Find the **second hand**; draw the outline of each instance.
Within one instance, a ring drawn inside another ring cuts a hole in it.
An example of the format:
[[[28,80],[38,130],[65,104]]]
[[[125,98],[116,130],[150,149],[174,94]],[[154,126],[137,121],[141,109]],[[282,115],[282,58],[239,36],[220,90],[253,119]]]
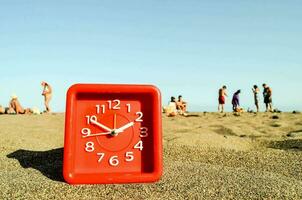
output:
[[[116,114],[114,114],[114,123],[113,127],[114,125],[113,130],[117,129],[116,128]]]

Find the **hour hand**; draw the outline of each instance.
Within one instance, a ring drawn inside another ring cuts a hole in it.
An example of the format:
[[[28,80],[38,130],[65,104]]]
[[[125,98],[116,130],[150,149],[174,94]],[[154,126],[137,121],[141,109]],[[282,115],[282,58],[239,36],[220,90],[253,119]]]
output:
[[[120,128],[115,130],[115,133],[118,133],[116,134],[121,133],[125,130],[129,128],[134,125],[134,122],[131,122],[121,127]]]
[[[90,118],[90,123],[94,124],[94,125],[98,126],[103,129],[109,132],[112,132],[113,130],[102,124],[97,121],[96,119],[92,118],[91,120]]]

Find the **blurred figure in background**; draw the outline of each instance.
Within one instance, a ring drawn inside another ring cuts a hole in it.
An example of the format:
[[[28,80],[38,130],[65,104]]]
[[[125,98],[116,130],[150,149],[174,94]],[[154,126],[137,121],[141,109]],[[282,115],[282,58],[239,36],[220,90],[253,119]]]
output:
[[[219,89],[219,95],[218,102],[219,100],[218,112],[219,112],[223,113],[224,111],[225,97],[227,97],[227,95],[226,91],[227,87],[224,85],[223,87]]]
[[[23,109],[23,108],[20,103],[17,96],[14,93],[14,96],[13,94],[9,103],[8,114],[27,114],[32,113],[31,109],[27,108],[29,109]]]
[[[179,95],[178,97],[178,101],[176,102],[177,108],[177,109],[181,115],[186,115],[187,107],[187,103],[184,101],[183,100],[182,95]]]
[[[168,105],[168,106],[164,108],[164,110],[167,116],[169,117],[173,117],[177,115],[177,111],[176,98],[172,96],[171,99],[171,100]]]
[[[238,112],[242,109],[240,109],[239,94],[241,93],[241,90],[237,90],[234,94],[232,100],[233,110],[234,112]]]
[[[254,96],[254,100],[257,111],[258,113],[259,111],[259,93],[260,91],[257,85],[254,85],[252,89]]]
[[[52,87],[47,83],[43,81],[42,80],[41,84],[43,88],[43,90],[42,94],[44,97],[45,112],[47,113],[51,112],[51,110],[49,104],[50,101],[52,97]]]
[[[266,106],[266,112],[271,112],[273,111],[272,98],[272,90],[268,85],[264,83],[263,86],[264,90],[263,91],[264,102]]]

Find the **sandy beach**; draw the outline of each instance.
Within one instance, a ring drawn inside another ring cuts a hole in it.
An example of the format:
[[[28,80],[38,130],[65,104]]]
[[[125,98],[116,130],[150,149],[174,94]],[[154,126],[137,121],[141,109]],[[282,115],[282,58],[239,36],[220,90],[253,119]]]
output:
[[[96,185],[70,186],[63,181],[62,174],[62,161],[64,130],[64,114],[24,115],[0,115],[0,130],[0,199],[123,199],[302,199],[302,114],[284,113],[277,114],[267,113],[244,113],[240,116],[235,116],[231,113],[222,114],[218,113],[194,113],[189,117],[178,116],[174,118],[163,117],[164,165],[164,174],[160,182],[153,184],[112,185]]]

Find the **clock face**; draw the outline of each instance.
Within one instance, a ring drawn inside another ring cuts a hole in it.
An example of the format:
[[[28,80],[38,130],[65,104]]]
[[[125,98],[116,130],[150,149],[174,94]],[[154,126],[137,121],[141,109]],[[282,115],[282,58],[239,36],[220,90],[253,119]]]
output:
[[[79,118],[77,120],[77,128],[78,136],[75,145],[83,147],[77,149],[76,154],[83,154],[79,162],[79,167],[86,169],[89,168],[93,169],[98,168],[104,173],[129,171],[140,172],[141,164],[141,156],[144,149],[144,143],[148,143],[148,132],[150,128],[148,128],[148,123],[144,123],[144,114],[141,108],[141,102],[132,100],[108,99],[99,99],[101,100],[78,101]]]
[[[121,85],[78,85],[71,91],[67,102],[70,102],[66,114],[66,126],[64,156],[64,175],[69,183],[112,183],[135,182],[149,182],[159,178],[162,166],[161,134],[161,122],[159,93],[153,87],[147,86],[141,87],[135,86],[121,87]],[[111,88],[110,93],[105,89]]]

